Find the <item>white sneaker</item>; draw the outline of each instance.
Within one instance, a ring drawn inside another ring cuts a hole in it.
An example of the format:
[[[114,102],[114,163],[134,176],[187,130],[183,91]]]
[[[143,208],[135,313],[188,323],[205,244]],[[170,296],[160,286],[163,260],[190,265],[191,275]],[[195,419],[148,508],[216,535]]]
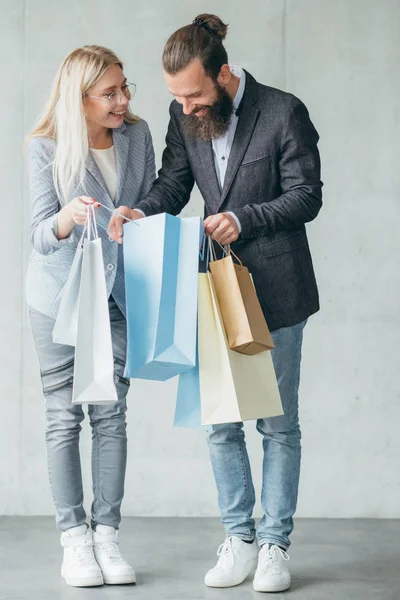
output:
[[[81,526],[68,529],[61,534],[61,544],[64,549],[64,555],[61,570],[61,574],[68,585],[78,587],[86,587],[103,585],[103,576],[94,556],[93,548],[92,534],[86,524]]]
[[[231,536],[226,538],[225,542],[218,548],[217,555],[220,557],[216,565],[213,569],[209,570],[205,577],[205,584],[210,587],[226,588],[241,584],[257,567],[257,560],[259,548],[256,540],[251,544],[246,543],[236,536]]]
[[[109,584],[131,584],[136,582],[136,578],[134,570],[125,560],[121,554],[119,548],[118,531],[112,527],[103,525],[97,525],[96,530],[93,534],[94,546],[94,553],[98,564],[103,574],[104,583]]]
[[[276,545],[269,546],[268,544],[264,544],[260,551],[258,565],[253,584],[254,590],[260,592],[280,592],[289,589],[291,584],[291,576],[286,562],[289,558],[288,554]]]

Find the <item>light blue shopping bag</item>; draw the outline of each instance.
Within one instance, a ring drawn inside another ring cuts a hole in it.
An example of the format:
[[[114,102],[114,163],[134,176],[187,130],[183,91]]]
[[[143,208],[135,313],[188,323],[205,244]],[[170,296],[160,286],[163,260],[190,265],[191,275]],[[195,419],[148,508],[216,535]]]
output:
[[[174,422],[174,426],[178,427],[193,428],[201,428],[201,408],[200,385],[199,373],[198,348],[196,348],[196,366],[179,376]]]
[[[200,217],[178,218],[164,213],[135,221],[124,225],[123,246],[126,296],[127,332],[128,339],[125,377],[165,381],[194,367],[196,362],[197,301],[198,285],[199,250],[204,234],[204,224]]]

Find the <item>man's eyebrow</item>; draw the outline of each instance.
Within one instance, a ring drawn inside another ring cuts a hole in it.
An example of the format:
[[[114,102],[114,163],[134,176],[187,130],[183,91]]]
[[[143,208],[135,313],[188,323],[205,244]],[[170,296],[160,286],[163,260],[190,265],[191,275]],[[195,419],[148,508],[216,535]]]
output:
[[[197,96],[202,94],[202,90],[198,90],[193,92],[192,92],[189,94],[182,94],[181,97],[188,97]],[[171,95],[175,96],[178,94],[174,94],[171,90],[168,90],[168,91]]]

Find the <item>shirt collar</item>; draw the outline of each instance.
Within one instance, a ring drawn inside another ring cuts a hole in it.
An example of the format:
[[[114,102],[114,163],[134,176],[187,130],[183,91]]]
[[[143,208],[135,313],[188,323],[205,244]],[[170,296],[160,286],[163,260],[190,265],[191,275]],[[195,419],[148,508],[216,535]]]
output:
[[[245,88],[246,80],[246,75],[244,71],[240,66],[236,65],[230,65],[230,69],[232,74],[238,77],[240,77],[240,81],[238,89],[235,96],[233,100],[234,110],[237,110],[241,101],[243,97]]]

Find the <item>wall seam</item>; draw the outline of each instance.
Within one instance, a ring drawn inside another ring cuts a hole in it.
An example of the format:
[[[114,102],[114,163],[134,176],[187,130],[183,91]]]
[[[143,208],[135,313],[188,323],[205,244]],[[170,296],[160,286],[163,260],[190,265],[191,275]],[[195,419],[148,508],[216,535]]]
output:
[[[20,326],[20,396],[19,400],[20,408],[20,413],[19,460],[19,489],[21,496],[21,509],[23,514],[26,514],[24,479],[24,438],[23,434],[24,428],[24,397],[25,381],[24,348],[25,318],[25,296],[24,292],[25,286],[25,270],[24,266],[25,250],[25,195],[26,187],[24,169],[24,150],[23,141],[25,136],[26,126],[26,31],[26,0],[22,0],[22,105],[22,126],[21,157],[20,161],[21,169],[21,222],[22,220],[20,251],[20,265],[21,263],[20,282],[21,298],[20,309],[21,313]]]
[[[286,32],[287,10],[287,0],[283,0],[282,22],[281,24],[282,46],[282,62],[283,84],[283,90],[288,91],[286,90],[287,82],[287,61],[286,59],[287,55]]]

